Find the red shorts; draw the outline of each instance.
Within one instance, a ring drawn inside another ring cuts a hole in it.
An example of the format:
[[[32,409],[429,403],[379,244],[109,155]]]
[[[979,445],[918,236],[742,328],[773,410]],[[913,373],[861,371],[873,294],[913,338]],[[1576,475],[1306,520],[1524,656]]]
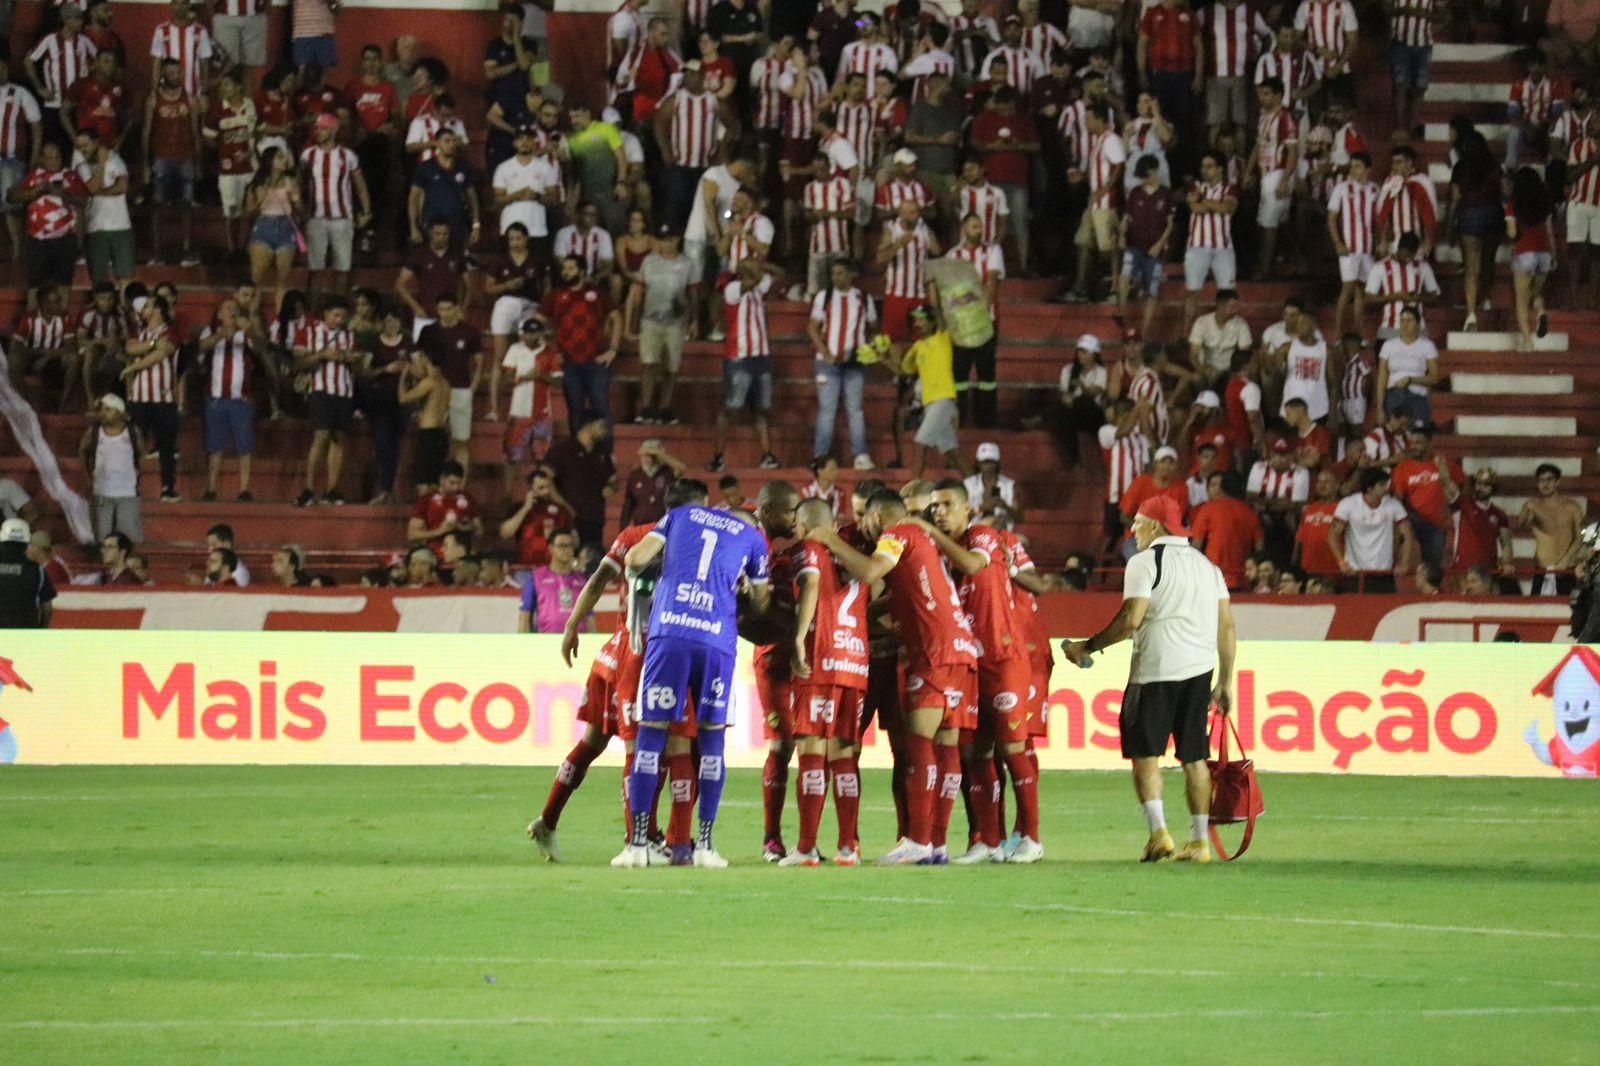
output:
[[[1031,696],[1028,726],[1028,735],[1038,737],[1048,735],[1048,718],[1050,691],[1050,683],[1053,671],[1053,662],[1048,659],[1034,665],[1032,673],[1030,689]]]
[[[924,299],[885,295],[883,307],[882,332],[895,342],[907,342],[913,338],[908,315],[913,309],[925,302]]]
[[[941,729],[977,729],[976,672],[974,666],[964,665],[919,665],[907,667],[906,676],[906,708],[908,712],[937,707],[943,711]]]
[[[792,684],[789,678],[774,678],[768,669],[758,663],[755,672],[757,692],[763,715],[765,736],[769,740],[792,740],[795,735],[794,709],[792,699]]]
[[[1029,734],[1029,723],[1032,701],[1030,697],[1032,688],[1030,664],[1025,657],[1016,656],[999,662],[982,661],[977,674],[979,717],[991,723],[996,741],[1000,743],[1022,743]]]
[[[599,669],[592,669],[587,681],[577,715],[577,719],[592,726],[607,737],[619,734],[619,719],[614,680],[603,675]]]
[[[616,734],[625,741],[633,741],[637,736],[639,708],[637,700],[644,659],[625,647],[619,658],[615,688],[615,700],[617,725]],[[684,719],[669,724],[668,735],[672,737],[693,738],[698,735],[694,708],[691,704],[685,708]]]
[[[860,737],[864,690],[831,685],[815,686],[801,682],[792,687],[792,713],[795,736],[800,737],[820,737],[853,743]]]

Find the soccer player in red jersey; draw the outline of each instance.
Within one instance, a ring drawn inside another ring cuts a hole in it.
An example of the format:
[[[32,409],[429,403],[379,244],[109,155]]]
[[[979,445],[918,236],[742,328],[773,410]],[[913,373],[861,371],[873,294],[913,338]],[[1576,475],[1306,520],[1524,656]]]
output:
[[[757,692],[764,718],[769,750],[762,777],[764,820],[763,860],[777,863],[786,856],[781,830],[782,811],[786,800],[789,766],[794,750],[794,727],[790,691],[790,655],[793,633],[785,626],[780,638],[769,644],[757,644],[753,661]],[[768,542],[773,603],[766,616],[770,619],[792,619],[789,591],[793,576],[787,569],[788,554],[774,551],[774,542],[794,536],[795,511],[800,499],[798,490],[786,482],[768,482],[758,495],[756,519]]]
[[[1025,754],[1027,703],[1032,674],[1026,636],[1015,609],[1008,550],[997,529],[973,523],[966,490],[958,479],[947,479],[936,484],[932,499],[933,520],[945,536],[936,540],[957,574],[957,587],[964,613],[980,649],[978,660],[978,729],[962,736],[963,763],[974,842],[955,862],[963,864],[1006,860],[1000,830],[994,758],[997,746],[1005,753],[1019,796],[1018,802],[1024,825],[1033,828],[1033,835],[1016,852],[1014,861],[1035,862],[1044,854],[1036,838],[1038,815],[1037,779]]]
[[[937,538],[949,539],[922,518],[909,516],[905,500],[885,489],[869,501],[860,531],[876,542],[870,558],[856,551],[825,529],[812,533],[836,556],[855,579],[866,584],[885,582],[891,614],[898,626],[906,659],[907,756],[910,768],[906,783],[908,832],[891,851],[878,859],[880,865],[948,863],[945,840],[951,808],[961,789],[960,730],[976,727],[976,680],[977,646],[962,610],[958,591],[945,568]]]
[[[1027,821],[1029,812],[1022,793],[1031,788],[1037,796],[1038,760],[1033,738],[1048,736],[1048,702],[1054,661],[1049,637],[1042,620],[1036,597],[1060,589],[1060,585],[1038,572],[1022,540],[1011,530],[1001,527],[996,530],[1008,555],[1008,570],[1013,587],[1013,610],[1024,635],[1029,663],[1029,684],[1026,705],[1026,727],[1022,750],[1026,763],[1018,762],[1002,749],[993,760],[998,782],[1003,786],[1007,775],[1011,778],[1018,805],[1013,831],[1002,846],[1008,862],[1026,838],[1038,846],[1040,842],[1037,801],[1031,806],[1032,822]]]
[[[795,604],[795,635],[792,647],[793,669],[792,706],[800,769],[798,796],[800,823],[798,845],[779,865],[819,866],[823,862],[815,847],[830,776],[834,787],[838,834],[837,865],[859,865],[859,734],[862,704],[868,681],[867,605],[871,591],[857,581],[841,575],[832,553],[817,540],[803,539],[791,549]],[[826,499],[803,499],[797,510],[796,535],[806,539],[812,530],[834,530],[836,516]]]

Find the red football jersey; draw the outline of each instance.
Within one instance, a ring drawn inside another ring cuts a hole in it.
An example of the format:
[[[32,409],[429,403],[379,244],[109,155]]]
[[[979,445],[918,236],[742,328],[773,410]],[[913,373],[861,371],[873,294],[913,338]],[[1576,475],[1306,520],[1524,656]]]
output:
[[[980,645],[982,663],[988,666],[1026,655],[1026,638],[1017,621],[1009,567],[1010,555],[997,530],[990,526],[975,524],[968,527],[960,542],[968,550],[985,554],[990,563],[976,574],[962,576],[956,584],[969,627]]]
[[[415,503],[412,516],[422,519],[426,529],[437,529],[445,520],[447,515],[454,514],[458,525],[467,523],[476,516],[476,508],[469,496],[464,492],[447,495],[437,491]],[[431,544],[436,552],[442,551],[442,538]]]
[[[883,530],[873,552],[895,562],[884,581],[890,597],[890,611],[899,628],[900,640],[912,670],[932,666],[975,665],[979,649],[968,624],[956,586],[944,566],[938,547],[919,527],[903,521]]]
[[[805,540],[796,545],[792,586],[798,603],[801,574],[816,574],[819,581],[817,607],[808,636],[808,648],[811,676],[808,683],[815,689],[826,686],[866,690],[869,665],[866,610],[869,595],[860,582],[841,574],[832,555],[824,546]]]
[[[1036,595],[1014,582],[1012,588],[1014,611],[1027,643],[1030,661],[1036,673],[1041,672],[1048,676],[1053,665],[1050,637],[1043,623]],[[1014,574],[1035,569],[1035,565],[1021,539],[1012,530],[997,531],[1010,555],[1009,573]]]

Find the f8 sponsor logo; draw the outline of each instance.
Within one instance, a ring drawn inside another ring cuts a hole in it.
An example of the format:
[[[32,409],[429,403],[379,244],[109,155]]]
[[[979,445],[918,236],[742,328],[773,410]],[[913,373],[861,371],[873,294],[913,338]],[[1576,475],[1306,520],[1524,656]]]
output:
[[[676,694],[672,688],[668,686],[653,685],[646,690],[645,709],[658,709],[668,711],[674,710],[677,705]]]
[[[831,723],[835,720],[836,704],[833,699],[823,696],[813,696],[810,700],[810,718],[812,722]]]

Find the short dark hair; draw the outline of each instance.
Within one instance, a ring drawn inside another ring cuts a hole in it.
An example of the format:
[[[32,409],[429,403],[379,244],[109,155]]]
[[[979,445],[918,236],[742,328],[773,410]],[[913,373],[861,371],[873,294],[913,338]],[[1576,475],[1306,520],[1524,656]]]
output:
[[[946,491],[957,492],[962,500],[968,500],[969,496],[964,482],[960,478],[948,477],[940,480],[933,485],[933,491]]]
[[[1229,300],[1236,301],[1240,298],[1237,290],[1230,288],[1219,288],[1216,292],[1215,299],[1218,304]]]
[[[449,476],[465,477],[465,471],[461,464],[454,460],[448,460],[441,465],[439,472],[441,478]]]
[[[906,504],[899,494],[893,490],[885,487],[875,492],[867,500],[867,511],[876,511],[897,508],[903,512],[906,508]]]
[[[207,537],[215,537],[226,542],[227,544],[232,545],[235,539],[234,529],[230,525],[223,523],[219,523],[211,526],[207,531]]]
[[[874,494],[885,490],[886,486],[881,479],[873,478],[865,478],[856,483],[852,495],[865,500],[870,500]]]
[[[215,553],[219,555],[224,568],[230,573],[238,568],[239,562],[237,554],[232,550],[227,548],[214,549]]]
[[[1227,496],[1237,499],[1242,499],[1246,493],[1246,482],[1244,476],[1235,470],[1221,471],[1222,481],[1222,490]]]
[[[720,478],[718,484],[719,490],[726,491],[740,486],[740,480],[737,475],[727,474]]]
[[[1416,158],[1416,151],[1408,145],[1397,145],[1391,151],[1391,158],[1397,157],[1406,159],[1414,162]]]
[[[1378,468],[1369,468],[1361,471],[1358,482],[1361,493],[1365,493],[1380,484],[1390,480],[1391,476],[1388,471]]]
[[[1140,157],[1135,167],[1135,175],[1141,179],[1159,171],[1160,162],[1154,154],[1147,154]]]
[[[1414,232],[1406,232],[1401,235],[1397,243],[1397,248],[1415,254],[1420,250],[1421,244],[1420,236]]]
[[[1275,76],[1270,76],[1258,82],[1257,87],[1260,89],[1266,89],[1282,96],[1286,90],[1282,79]]]
[[[1562,476],[1562,472],[1556,464],[1546,462],[1539,464],[1536,468],[1535,474],[1536,478],[1548,474],[1558,478]]]
[[[125,534],[119,531],[114,531],[101,538],[102,545],[107,540],[113,540],[117,545],[119,549],[125,553],[132,552],[134,545],[133,541]]]
[[[1372,166],[1372,158],[1369,152],[1363,151],[1358,151],[1351,154],[1350,159],[1353,162],[1359,161],[1369,168]]]
[[[690,478],[680,478],[669,487],[665,495],[664,503],[668,510],[687,505],[702,504],[709,499],[709,491],[707,485],[701,480]]]

